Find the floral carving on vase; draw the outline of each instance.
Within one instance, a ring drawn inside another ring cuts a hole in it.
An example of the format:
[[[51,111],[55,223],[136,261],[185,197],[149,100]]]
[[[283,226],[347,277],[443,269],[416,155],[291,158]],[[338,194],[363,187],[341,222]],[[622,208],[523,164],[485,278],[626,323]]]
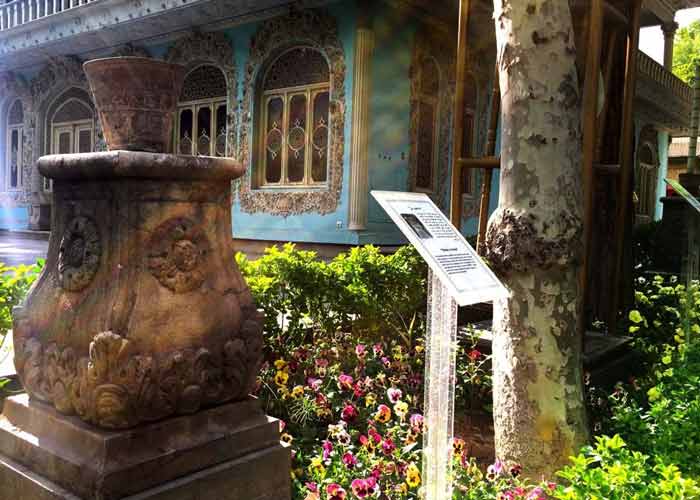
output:
[[[99,232],[96,223],[86,216],[77,216],[70,221],[62,236],[59,250],[58,263],[58,274],[61,286],[66,290],[73,291],[79,291],[88,286],[94,277],[99,267],[102,252]]]
[[[240,328],[240,333],[229,337],[220,354],[205,348],[180,350],[158,355],[140,353],[128,339],[109,331],[98,333],[91,342],[88,356],[78,358],[71,347],[60,347],[54,342],[45,347],[34,337],[18,345],[17,367],[26,388],[32,395],[55,406],[59,412],[69,415],[77,415],[84,420],[105,428],[127,428],[144,421],[153,421],[175,414],[194,413],[204,406],[242,398],[252,391],[262,358],[262,328],[265,318],[254,310]]]
[[[148,258],[148,266],[151,272],[162,285],[177,293],[183,293],[198,288],[204,280],[204,262],[210,249],[210,245],[203,231],[196,226],[193,221],[183,218],[177,218],[166,221],[155,230],[150,242],[150,250]]]

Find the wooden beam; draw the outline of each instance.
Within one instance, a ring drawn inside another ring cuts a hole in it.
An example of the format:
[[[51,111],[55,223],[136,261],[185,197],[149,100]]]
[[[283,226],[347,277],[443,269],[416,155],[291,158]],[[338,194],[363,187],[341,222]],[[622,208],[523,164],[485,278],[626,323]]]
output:
[[[484,254],[491,190],[491,186],[493,174],[493,168],[500,168],[500,158],[495,158],[496,139],[501,107],[501,98],[498,65],[496,63],[494,72],[492,94],[490,106],[489,126],[487,136],[486,157],[481,160],[496,160],[491,168],[484,167],[482,185],[479,213],[479,221],[477,243],[477,250],[480,255]]]
[[[459,228],[461,224],[461,186],[462,172],[459,160],[463,152],[466,79],[468,67],[468,56],[467,52],[470,0],[460,0],[456,71],[456,86],[453,124],[451,196],[450,218],[455,227]]]
[[[602,156],[602,150],[607,122],[608,112],[610,108],[611,91],[611,80],[617,46],[618,34],[618,29],[611,26],[606,49],[607,53],[606,61],[604,67],[604,101],[598,125],[598,136],[596,148],[596,161],[600,161]]]
[[[608,322],[609,331],[615,331],[623,281],[623,261],[625,246],[626,226],[630,196],[630,184],[632,180],[632,174],[634,155],[634,104],[637,81],[637,57],[639,41],[640,19],[642,0],[632,0],[631,22],[628,26],[628,39],[625,70],[625,78],[621,141],[621,168],[618,192],[617,208],[615,230],[615,262],[611,285],[611,301]]]
[[[461,167],[466,168],[478,168],[490,170],[500,168],[500,157],[490,156],[478,158],[459,158],[458,163]],[[500,93],[499,95],[499,101],[500,99]]]
[[[591,0],[588,16],[587,55],[585,62],[585,76],[583,95],[583,115],[582,119],[583,141],[583,200],[584,214],[583,226],[584,230],[583,239],[583,261],[580,272],[580,292],[583,297],[583,312],[580,316],[580,330],[582,334],[585,330],[586,304],[591,248],[595,173],[594,168],[594,158],[596,151],[597,136],[596,131],[598,103],[599,77],[601,62],[601,54],[603,19],[603,9],[602,0]]]

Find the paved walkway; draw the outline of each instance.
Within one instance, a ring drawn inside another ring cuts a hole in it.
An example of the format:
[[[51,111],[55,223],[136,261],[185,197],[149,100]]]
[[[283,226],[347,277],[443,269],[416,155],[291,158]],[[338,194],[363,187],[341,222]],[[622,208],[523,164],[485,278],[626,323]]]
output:
[[[48,246],[47,236],[41,235],[26,234],[21,232],[16,232],[0,231],[0,262],[10,266],[15,266],[21,264],[34,264],[38,259],[46,257]]]

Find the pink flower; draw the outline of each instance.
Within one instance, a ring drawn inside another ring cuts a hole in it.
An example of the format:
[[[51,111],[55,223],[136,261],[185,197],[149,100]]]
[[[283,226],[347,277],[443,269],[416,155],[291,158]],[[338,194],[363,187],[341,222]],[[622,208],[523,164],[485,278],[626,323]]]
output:
[[[370,496],[375,493],[376,485],[376,480],[373,476],[365,479],[356,479],[352,481],[351,486],[354,495],[358,498],[365,498]]]
[[[389,368],[391,364],[390,360],[386,357],[382,357],[381,360],[381,361],[386,368]]]
[[[402,396],[402,391],[399,389],[395,388],[392,388],[388,389],[387,394],[388,398],[391,403],[396,403],[400,400]]]
[[[502,475],[504,471],[504,464],[499,460],[497,458],[494,464],[488,466],[487,471],[487,478],[490,480],[494,480],[498,476]]]
[[[279,429],[280,433],[284,432],[284,431],[286,427],[286,422],[282,420],[279,420]]]
[[[472,349],[468,354],[468,356],[471,361],[475,361],[479,360],[482,356],[482,354],[479,350],[475,349]]]
[[[374,344],[373,349],[374,354],[378,357],[383,355],[385,353],[381,344],[377,343],[378,344]]]
[[[358,399],[362,397],[365,394],[362,388],[362,384],[358,383],[354,385],[353,392],[354,397],[358,398]]]
[[[343,373],[338,376],[338,388],[342,390],[352,390],[354,380],[352,376]]]
[[[424,430],[424,417],[420,414],[412,414],[409,420],[410,424],[410,426],[416,431],[422,433]]]
[[[326,490],[327,494],[327,500],[345,500],[347,494],[345,490],[341,486],[336,483],[333,483],[328,486]]]
[[[357,357],[362,360],[366,358],[367,353],[366,346],[363,344],[357,344],[355,348],[355,352]]]
[[[322,384],[322,380],[317,378],[310,377],[306,380],[308,385],[313,391],[318,392],[320,389]]]
[[[317,483],[313,482],[306,482],[305,485],[308,491],[313,492],[318,492],[318,487]]]
[[[392,440],[388,438],[389,439],[385,439],[382,443],[382,450],[385,455],[391,455],[396,448],[396,447]]]
[[[540,487],[535,487],[526,497],[527,500],[546,500],[546,496],[544,490]]]
[[[324,440],[322,444],[323,454],[323,460],[328,460],[333,450],[333,446],[331,442],[326,440]]]
[[[358,462],[357,458],[351,453],[353,452],[347,452],[342,456],[342,461],[345,466],[350,469],[356,466]]]
[[[356,407],[350,403],[346,404],[341,413],[341,419],[347,422],[351,422],[355,420],[359,415],[359,413]]]

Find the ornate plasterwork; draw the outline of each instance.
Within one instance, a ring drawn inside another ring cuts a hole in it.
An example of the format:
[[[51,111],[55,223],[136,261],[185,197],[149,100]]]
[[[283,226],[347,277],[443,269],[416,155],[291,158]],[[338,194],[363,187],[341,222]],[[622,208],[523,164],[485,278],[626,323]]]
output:
[[[246,67],[238,159],[252,166],[239,184],[239,196],[242,210],[249,213],[260,212],[285,216],[309,212],[327,214],[337,209],[342,187],[344,148],[346,63],[342,44],[339,38],[336,20],[324,9],[293,11],[287,16],[272,19],[263,23],[252,39],[248,63]],[[254,156],[254,114],[259,86],[259,77],[269,63],[285,50],[296,46],[309,47],[319,51],[327,60],[330,70],[330,153],[328,162],[328,179],[326,187],[319,189],[285,190],[257,189],[253,181],[255,176],[251,171],[255,169]]]
[[[450,179],[450,156],[452,137],[452,113],[454,98],[455,66],[454,46],[446,38],[426,29],[421,29],[416,34],[412,54],[412,59],[410,69],[410,141],[408,189],[413,192],[416,188],[416,183],[418,148],[419,120],[420,67],[427,58],[431,58],[437,63],[440,73],[440,85],[438,111],[439,129],[438,135],[437,170],[434,174],[435,178],[434,188],[431,196],[439,207],[446,211],[448,207],[448,187]]]
[[[21,77],[11,72],[0,73],[0,121],[0,133],[3,137],[0,144],[5,140],[7,124],[5,120],[6,114],[14,103],[19,100],[22,106],[23,120],[22,175],[23,182],[22,189],[3,192],[0,201],[0,205],[26,204],[29,200],[33,160],[34,140],[34,128],[35,124],[32,95],[29,84]],[[4,170],[6,161],[4,157],[0,157],[0,165]],[[3,170],[2,175],[6,174]]]
[[[31,90],[32,96],[38,108],[48,100],[60,94],[67,89],[71,87],[77,87],[89,92],[89,86],[80,60],[72,56],[50,58],[45,66],[31,82]]]
[[[237,79],[234,52],[231,42],[222,32],[195,32],[177,40],[167,53],[165,58],[168,62],[181,64],[185,66],[188,73],[202,65],[212,65],[220,69],[225,76],[227,84],[227,139],[226,156],[233,157],[237,151],[236,140],[236,131],[238,127],[236,110],[237,94]]]

